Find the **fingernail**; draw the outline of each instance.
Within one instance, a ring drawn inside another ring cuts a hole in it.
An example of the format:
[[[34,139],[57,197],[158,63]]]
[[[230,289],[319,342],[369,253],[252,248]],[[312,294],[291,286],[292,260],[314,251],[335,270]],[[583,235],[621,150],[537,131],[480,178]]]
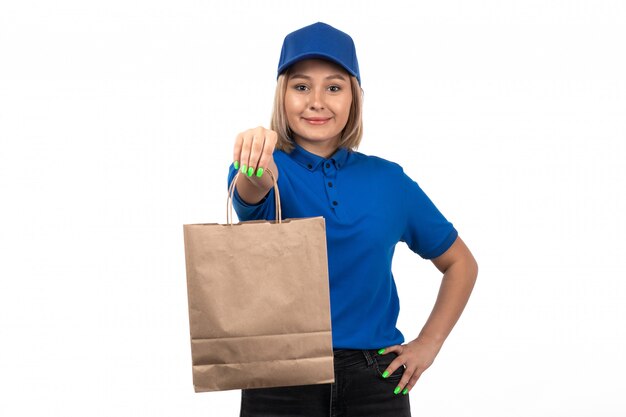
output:
[[[408,390],[409,389],[405,388],[402,393],[404,394],[402,395],[407,395],[408,394]]]
[[[385,349],[383,348],[379,350],[378,351],[377,353],[381,355],[385,352]]]
[[[257,171],[256,176],[260,178],[263,174],[263,168],[259,167]]]
[[[397,395],[401,390],[401,386],[400,388],[399,386],[395,388],[394,393],[395,394]]]
[[[239,163],[240,162],[236,161],[235,160],[234,165],[235,170],[238,170],[239,168]]]
[[[248,174],[247,172],[248,177],[251,177],[254,172],[254,168],[253,167],[249,167],[248,170]]]
[[[248,167],[244,164],[243,163],[242,168],[241,170],[243,174],[246,174],[247,168]]]
[[[382,375],[383,378],[387,378],[389,376],[389,372],[388,371],[384,371]]]

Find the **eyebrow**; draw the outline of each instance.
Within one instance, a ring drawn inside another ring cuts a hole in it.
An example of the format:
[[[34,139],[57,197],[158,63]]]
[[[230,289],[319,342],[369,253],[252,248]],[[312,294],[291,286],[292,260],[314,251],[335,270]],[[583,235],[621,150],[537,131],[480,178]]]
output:
[[[325,78],[326,80],[335,79],[346,81],[346,78],[342,75],[338,73],[334,74],[331,74]],[[298,73],[297,73],[290,76],[290,79],[296,78],[300,78],[309,80],[312,78],[309,76],[304,74]]]

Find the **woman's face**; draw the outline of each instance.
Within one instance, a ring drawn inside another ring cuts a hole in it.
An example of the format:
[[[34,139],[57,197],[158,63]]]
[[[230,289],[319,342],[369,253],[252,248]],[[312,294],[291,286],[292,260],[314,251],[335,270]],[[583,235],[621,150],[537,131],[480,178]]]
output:
[[[331,62],[319,59],[308,59],[294,64],[290,71],[285,96],[285,110],[289,126],[293,133],[293,139],[301,146],[308,150],[332,151],[337,147],[342,132],[348,120],[352,99],[352,94],[349,74],[341,67]]]

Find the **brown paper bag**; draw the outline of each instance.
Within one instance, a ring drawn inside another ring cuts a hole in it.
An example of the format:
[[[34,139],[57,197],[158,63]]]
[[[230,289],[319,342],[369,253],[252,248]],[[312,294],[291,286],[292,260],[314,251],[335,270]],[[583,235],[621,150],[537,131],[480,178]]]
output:
[[[184,225],[184,236],[191,342],[193,380],[195,392],[236,389],[315,384],[334,382],[334,375],[325,226],[324,217],[281,220],[279,191],[275,180],[276,221],[250,221],[232,224],[232,195],[238,174],[230,185],[227,203],[227,224],[200,224]]]

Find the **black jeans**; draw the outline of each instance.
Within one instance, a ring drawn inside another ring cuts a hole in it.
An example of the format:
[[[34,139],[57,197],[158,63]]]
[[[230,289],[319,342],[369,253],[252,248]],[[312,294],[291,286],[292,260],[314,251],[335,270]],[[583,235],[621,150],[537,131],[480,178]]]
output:
[[[334,350],[335,383],[325,384],[270,388],[248,389],[242,390],[242,397],[240,417],[366,417],[410,417],[409,394],[393,394],[404,371],[404,366],[386,378],[382,378],[382,373],[397,355],[393,353],[378,355],[376,350]]]

